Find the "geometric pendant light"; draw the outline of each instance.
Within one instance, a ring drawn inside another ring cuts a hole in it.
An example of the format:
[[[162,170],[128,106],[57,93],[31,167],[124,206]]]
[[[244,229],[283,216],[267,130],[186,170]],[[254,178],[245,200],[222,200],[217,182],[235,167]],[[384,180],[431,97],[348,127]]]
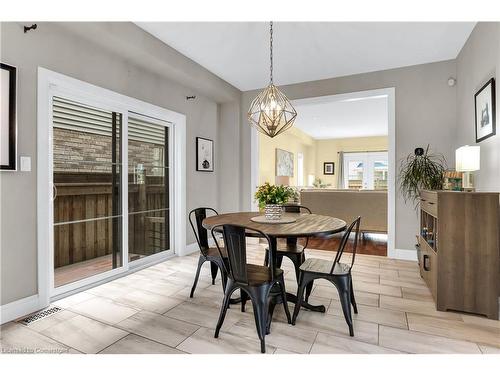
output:
[[[248,119],[251,125],[255,127],[260,132],[272,138],[282,133],[293,126],[297,113],[293,106],[287,98],[273,83],[273,22],[270,22],[270,83],[252,102],[248,111]]]

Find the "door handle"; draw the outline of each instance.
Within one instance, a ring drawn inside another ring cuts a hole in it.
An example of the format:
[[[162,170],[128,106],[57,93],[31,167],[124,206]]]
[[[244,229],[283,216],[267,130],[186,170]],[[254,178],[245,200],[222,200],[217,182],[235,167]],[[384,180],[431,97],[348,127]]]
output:
[[[52,184],[53,188],[53,194],[52,201],[56,201],[55,200],[57,196],[57,188],[55,184],[54,183]]]
[[[428,266],[427,261],[429,258],[429,256],[428,255],[424,255],[423,258],[423,267],[425,271],[430,271],[430,268]]]

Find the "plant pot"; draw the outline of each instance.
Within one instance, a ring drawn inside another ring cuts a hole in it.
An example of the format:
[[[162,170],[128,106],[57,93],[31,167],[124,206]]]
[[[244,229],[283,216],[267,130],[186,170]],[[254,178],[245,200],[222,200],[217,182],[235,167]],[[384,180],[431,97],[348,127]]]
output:
[[[264,209],[264,213],[267,220],[280,220],[282,216],[283,210],[283,209],[282,205],[276,204],[267,204]]]

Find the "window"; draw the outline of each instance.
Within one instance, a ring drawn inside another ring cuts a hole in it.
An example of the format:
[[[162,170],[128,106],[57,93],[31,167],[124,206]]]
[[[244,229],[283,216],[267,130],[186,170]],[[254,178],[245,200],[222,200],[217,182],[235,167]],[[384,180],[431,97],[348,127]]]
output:
[[[344,187],[350,189],[368,189],[387,190],[388,174],[388,153],[384,151],[382,152],[359,152],[345,153],[344,158],[344,169],[346,172],[344,176]]]

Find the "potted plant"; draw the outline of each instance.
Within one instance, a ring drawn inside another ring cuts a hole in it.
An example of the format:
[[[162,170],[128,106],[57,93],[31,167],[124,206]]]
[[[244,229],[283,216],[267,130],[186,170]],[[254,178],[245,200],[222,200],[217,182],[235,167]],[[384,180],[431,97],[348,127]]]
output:
[[[398,178],[400,190],[405,201],[410,201],[414,203],[416,208],[418,202],[421,190],[437,190],[442,189],[444,180],[444,172],[446,169],[446,162],[443,154],[434,154],[429,152],[429,144],[426,149],[420,148],[416,148],[413,154],[409,155],[401,161]]]
[[[328,183],[324,183],[320,178],[316,178],[313,183],[313,187],[318,188],[326,188],[331,186],[332,185]]]
[[[265,217],[269,220],[281,220],[283,210],[282,205],[288,202],[290,198],[294,198],[297,194],[296,190],[290,187],[281,185],[272,185],[267,182],[260,186],[259,186],[255,194],[255,198],[259,204],[259,208],[264,210]]]

